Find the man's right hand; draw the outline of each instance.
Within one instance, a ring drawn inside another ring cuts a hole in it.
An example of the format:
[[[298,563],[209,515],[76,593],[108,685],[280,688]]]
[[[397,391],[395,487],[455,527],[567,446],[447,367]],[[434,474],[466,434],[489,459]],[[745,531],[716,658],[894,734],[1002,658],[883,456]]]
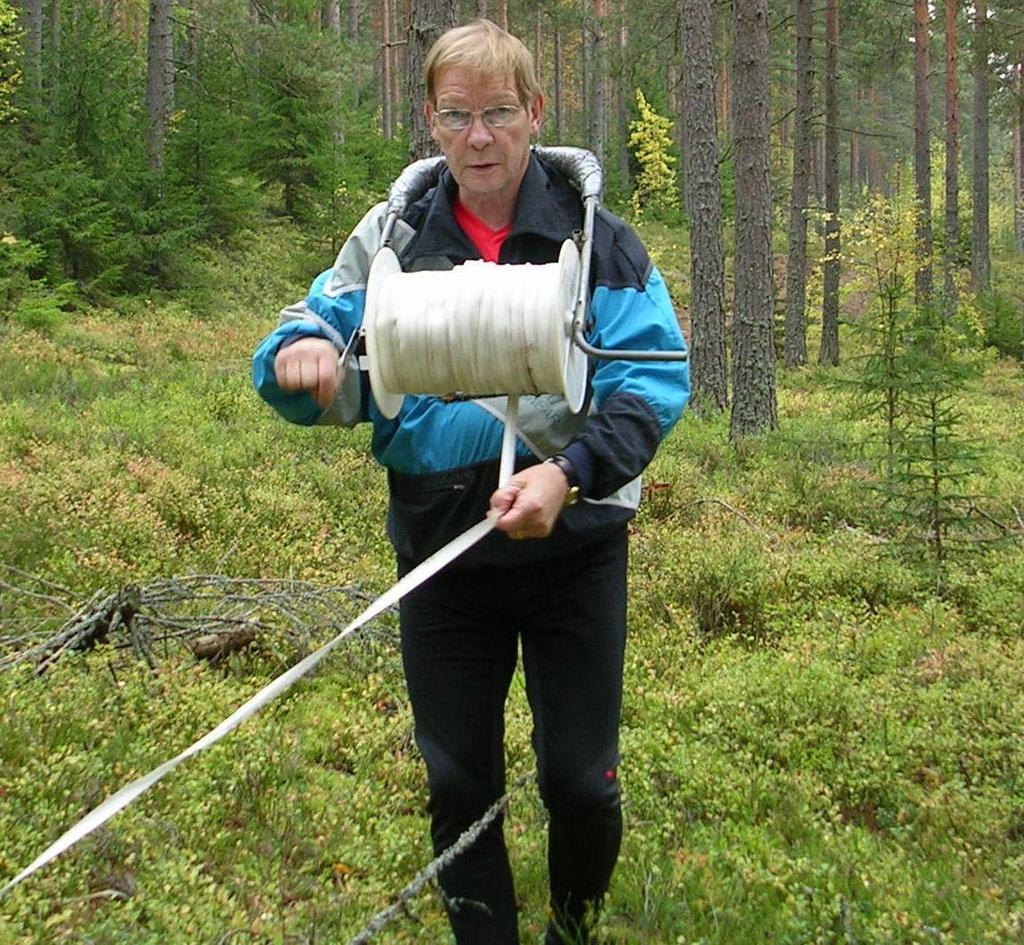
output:
[[[284,391],[294,393],[306,391],[310,393],[324,410],[333,402],[336,390],[344,375],[344,367],[340,362],[337,350],[331,342],[321,338],[303,338],[280,350],[275,357],[274,369],[278,385]]]

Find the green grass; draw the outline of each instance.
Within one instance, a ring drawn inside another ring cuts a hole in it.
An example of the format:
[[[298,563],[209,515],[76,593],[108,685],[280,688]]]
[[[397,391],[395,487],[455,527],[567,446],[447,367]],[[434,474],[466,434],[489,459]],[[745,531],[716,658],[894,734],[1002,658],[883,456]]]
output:
[[[1024,940],[1024,563],[1018,538],[954,563],[941,600],[867,487],[877,476],[863,421],[854,421],[826,371],[780,373],[780,430],[736,449],[728,445],[726,420],[684,420],[657,456],[632,539],[630,639],[622,736],[626,837],[603,924],[609,942],[702,945],[761,943],[1007,943]],[[248,356],[278,305],[303,289],[269,261],[274,244],[256,240],[248,256],[210,258],[210,283],[239,274],[232,299],[216,306],[208,295],[82,312],[43,327],[0,324],[0,560],[68,587],[83,601],[97,590],[191,571],[306,579],[380,593],[392,583],[393,563],[383,532],[386,482],[368,458],[368,432],[290,428],[266,411],[248,387]],[[371,637],[348,644],[321,669],[209,752],[190,761],[103,828],[0,902],[0,943],[314,943],[347,941],[429,858],[424,780],[389,616]],[[26,671],[0,674],[0,878],[7,879],[103,797],[199,738],[296,657],[295,642],[270,635],[217,670],[195,662],[183,647],[160,652],[157,671],[108,646],[65,658],[41,679]],[[987,448],[974,488],[984,513],[1014,528],[1024,503],[1023,378],[1017,364],[996,360],[966,398],[972,436]],[[532,786],[514,797],[507,825],[526,943],[539,938],[546,914],[544,814]],[[446,942],[446,924],[437,897],[427,896],[379,942]],[[510,706],[508,749],[511,776],[533,767],[523,680],[516,676]],[[0,621],[31,611],[33,602],[4,594]]]

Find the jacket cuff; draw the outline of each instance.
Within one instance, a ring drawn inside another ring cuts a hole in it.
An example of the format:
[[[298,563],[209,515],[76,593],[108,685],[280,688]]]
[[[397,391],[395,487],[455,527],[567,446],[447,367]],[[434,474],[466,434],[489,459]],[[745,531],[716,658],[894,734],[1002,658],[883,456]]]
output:
[[[587,446],[578,442],[573,442],[557,452],[570,461],[576,473],[579,487],[580,495],[584,496],[588,495],[594,479],[594,463],[593,456]]]

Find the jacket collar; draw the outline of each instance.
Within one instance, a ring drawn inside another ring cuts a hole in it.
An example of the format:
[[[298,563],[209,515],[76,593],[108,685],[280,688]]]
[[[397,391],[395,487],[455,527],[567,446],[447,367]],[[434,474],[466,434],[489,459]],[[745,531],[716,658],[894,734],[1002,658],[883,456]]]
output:
[[[511,241],[520,236],[538,237],[559,244],[582,226],[582,211],[579,195],[557,172],[545,165],[532,152],[519,190],[511,230],[506,241]],[[422,216],[414,225],[418,233],[402,254],[403,268],[408,268],[410,261],[422,256],[446,256],[455,264],[479,257],[479,253],[455,221],[452,206],[459,188],[449,170],[445,167],[436,186],[412,206],[410,216]]]

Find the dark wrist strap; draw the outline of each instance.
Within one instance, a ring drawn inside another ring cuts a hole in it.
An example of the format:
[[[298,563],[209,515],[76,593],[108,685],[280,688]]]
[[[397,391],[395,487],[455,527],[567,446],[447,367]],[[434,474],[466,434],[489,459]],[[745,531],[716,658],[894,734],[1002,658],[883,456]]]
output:
[[[572,462],[565,455],[557,454],[544,460],[545,463],[555,465],[565,477],[567,482],[567,492],[565,497],[564,506],[567,507],[575,504],[579,497],[579,480]]]

